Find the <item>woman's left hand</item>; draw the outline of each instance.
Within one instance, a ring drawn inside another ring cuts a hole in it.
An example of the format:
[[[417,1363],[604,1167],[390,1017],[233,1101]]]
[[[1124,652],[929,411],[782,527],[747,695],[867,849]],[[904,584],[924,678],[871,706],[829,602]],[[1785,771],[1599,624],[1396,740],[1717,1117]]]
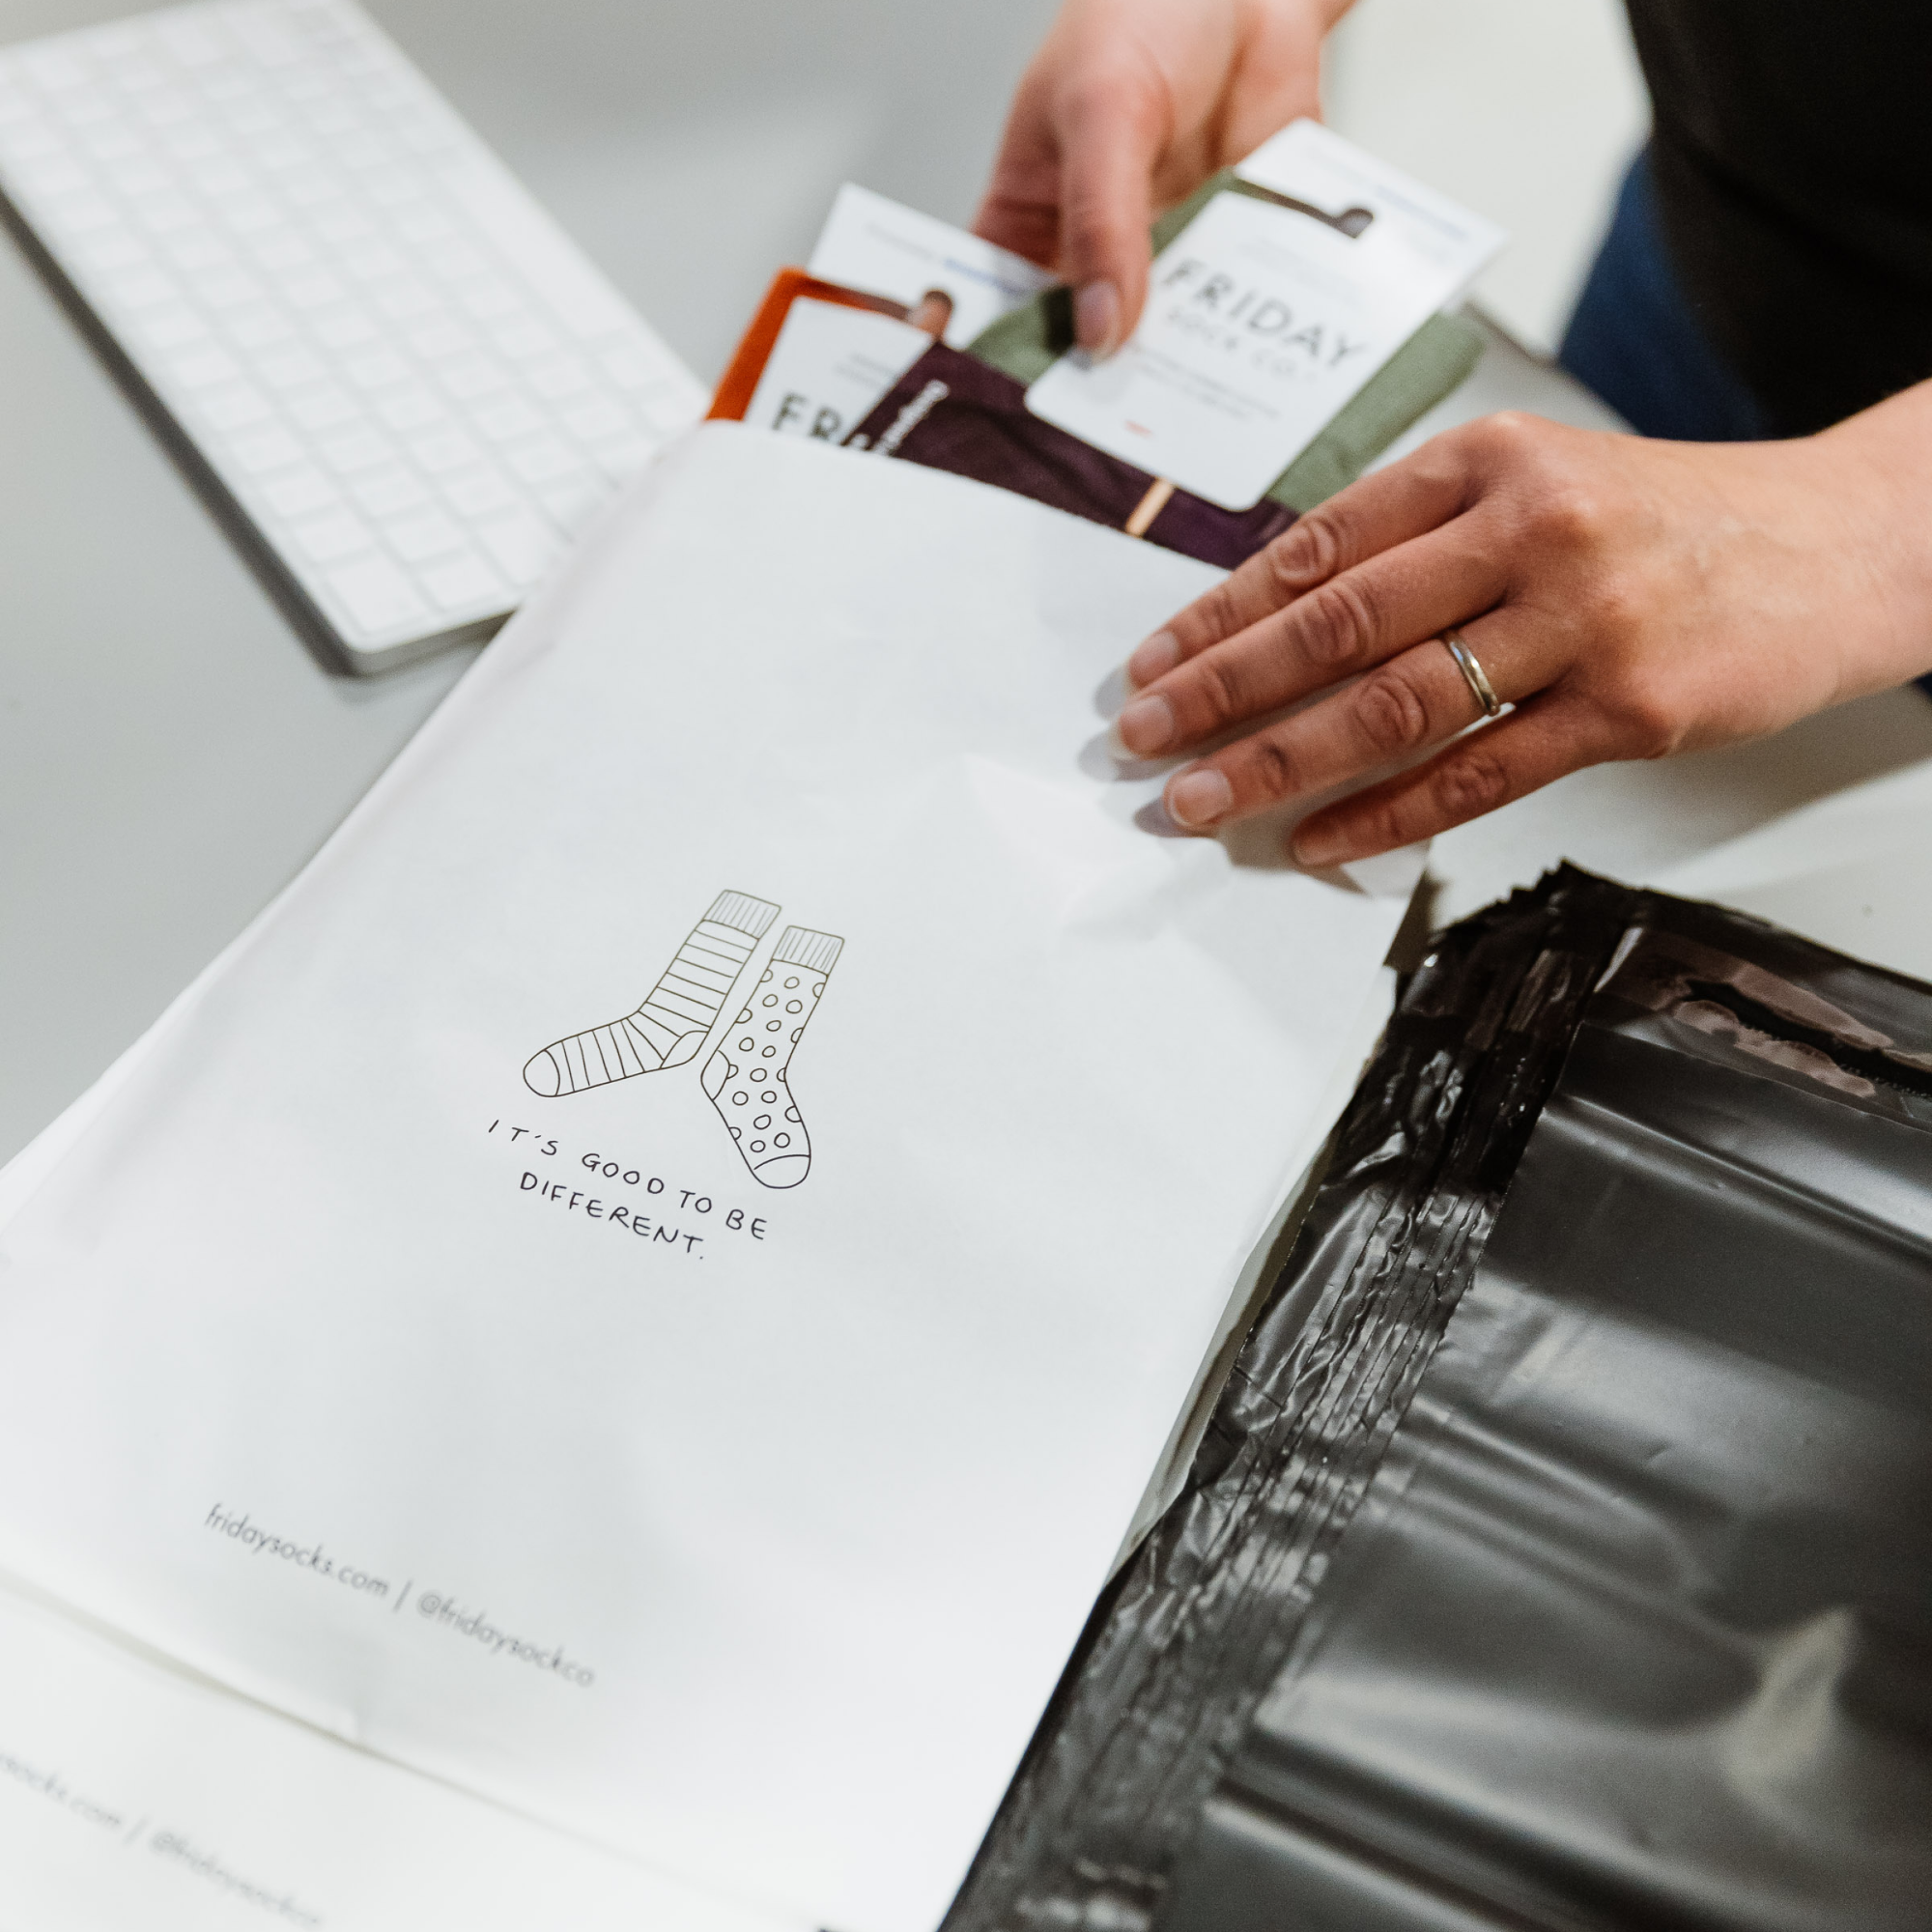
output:
[[[1813,438],[1768,444],[1684,444],[1576,430],[1521,414],[1495,415],[1451,431],[1325,502],[1134,651],[1117,737],[1136,758],[1180,754],[1347,680],[1355,680],[1281,722],[1262,724],[1175,775],[1164,789],[1169,816],[1198,831],[1336,787],[1436,747],[1434,756],[1304,818],[1292,838],[1296,862],[1321,868],[1429,838],[1594,762],[1654,757],[1772,732],[1807,714],[1932,669],[1932,383]],[[1464,736],[1482,709],[1441,636],[1457,628],[1509,716]]]

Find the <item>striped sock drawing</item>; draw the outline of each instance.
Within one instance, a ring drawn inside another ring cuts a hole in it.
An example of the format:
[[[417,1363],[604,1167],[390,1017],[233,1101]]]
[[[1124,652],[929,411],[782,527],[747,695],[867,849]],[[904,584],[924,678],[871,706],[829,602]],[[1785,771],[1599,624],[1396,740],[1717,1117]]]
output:
[[[542,1097],[557,1097],[685,1064],[695,1057],[735,990],[736,984],[780,908],[771,901],[728,891],[722,893],[693,929],[639,1008],[624,1017],[554,1042],[531,1057],[523,1069],[526,1085]]]
[[[754,1179],[772,1189],[795,1186],[808,1177],[811,1159],[810,1139],[788,1084],[788,1065],[844,946],[841,937],[793,925],[784,930],[757,985],[704,1066],[701,1081]]]

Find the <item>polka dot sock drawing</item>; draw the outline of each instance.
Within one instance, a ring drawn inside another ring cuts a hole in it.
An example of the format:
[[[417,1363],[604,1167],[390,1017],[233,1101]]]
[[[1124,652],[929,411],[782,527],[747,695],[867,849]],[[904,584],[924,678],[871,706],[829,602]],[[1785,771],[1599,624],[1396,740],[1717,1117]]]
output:
[[[525,1084],[540,1096],[556,1097],[686,1064],[697,1054],[721,1013],[726,1010],[738,980],[779,911],[776,904],[746,895],[723,892],[689,935],[640,1006],[626,1016],[552,1043],[530,1058],[524,1069]]]
[[[703,1069],[702,1083],[754,1178],[765,1186],[784,1189],[801,1183],[810,1172],[811,1144],[788,1083],[788,1065],[843,948],[842,938],[796,925],[785,929],[747,1004],[723,1037]]]

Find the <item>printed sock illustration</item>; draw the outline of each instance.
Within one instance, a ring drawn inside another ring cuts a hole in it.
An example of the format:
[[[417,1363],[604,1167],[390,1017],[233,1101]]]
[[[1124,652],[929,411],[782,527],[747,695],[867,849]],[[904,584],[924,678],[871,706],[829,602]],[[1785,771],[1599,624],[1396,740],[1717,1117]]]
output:
[[[787,1065],[844,946],[842,938],[812,929],[787,926],[751,998],[704,1066],[701,1081],[754,1179],[767,1187],[787,1188],[803,1182],[810,1169],[810,1138],[788,1086]]]
[[[777,904],[728,890],[721,894],[688,936],[639,1009],[624,1017],[554,1042],[529,1058],[523,1070],[526,1086],[542,1097],[557,1097],[682,1065],[695,1058],[735,991],[738,980],[780,909]]]

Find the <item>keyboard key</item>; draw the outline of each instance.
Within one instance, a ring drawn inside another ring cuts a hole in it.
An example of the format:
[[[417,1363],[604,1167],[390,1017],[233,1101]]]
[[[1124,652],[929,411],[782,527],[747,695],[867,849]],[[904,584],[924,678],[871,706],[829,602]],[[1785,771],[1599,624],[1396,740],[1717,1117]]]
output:
[[[481,453],[476,444],[461,432],[443,428],[413,439],[410,444],[410,454],[421,469],[432,477],[451,473],[474,462]]]
[[[422,619],[429,613],[426,606],[401,572],[384,558],[373,557],[331,572],[326,582],[346,610],[357,631],[381,634]]]
[[[121,219],[118,210],[102,196],[90,193],[69,197],[61,204],[58,213],[60,227],[74,238],[82,238],[92,233],[118,227]]]
[[[475,554],[465,554],[446,562],[427,567],[420,572],[420,581],[431,596],[446,611],[454,611],[505,597],[504,586],[495,573]]]
[[[386,175],[369,180],[362,184],[362,191],[372,203],[389,211],[398,211],[423,199],[425,190],[419,183],[406,176]]]
[[[261,356],[256,365],[258,377],[271,388],[278,390],[297,389],[321,381],[327,373],[326,365],[307,349],[298,344]]]
[[[360,242],[344,248],[340,258],[342,269],[352,278],[364,284],[383,282],[406,272],[410,264],[384,242]]]
[[[379,340],[381,332],[370,319],[357,308],[345,307],[309,319],[309,333],[326,346],[341,352]]]
[[[491,339],[501,354],[515,361],[527,361],[554,351],[558,341],[554,332],[538,323],[525,319],[497,327],[492,332]]]
[[[296,334],[292,325],[276,310],[264,304],[223,317],[223,332],[229,340],[247,350],[262,351],[290,340]]]
[[[388,468],[365,472],[352,481],[350,496],[366,514],[384,520],[393,520],[405,512],[428,504],[428,494],[412,473],[396,465]]]
[[[125,229],[116,229],[99,234],[80,252],[85,260],[96,269],[106,272],[150,262],[154,259],[153,252]]]
[[[431,205],[426,204],[398,215],[394,224],[395,232],[406,241],[419,245],[450,236],[455,232],[447,218]]]
[[[396,554],[412,564],[418,564],[461,549],[465,542],[464,534],[451,520],[440,512],[432,510],[388,526],[387,537]]]
[[[415,353],[426,360],[435,361],[463,353],[474,342],[472,330],[451,318],[443,317],[416,327],[409,332],[409,342]]]
[[[258,430],[237,437],[230,445],[231,450],[244,470],[257,475],[272,473],[302,459],[305,447],[279,424],[270,424]]]
[[[554,526],[527,510],[519,508],[477,524],[472,533],[502,575],[513,585],[522,589],[535,582],[561,553],[565,543]]]
[[[250,188],[251,177],[236,160],[226,156],[219,155],[206,162],[189,170],[189,177],[204,195],[218,197],[244,192]]]
[[[560,403],[582,394],[592,386],[589,373],[582,363],[571,357],[556,357],[539,365],[528,373],[527,381],[538,395],[549,401]]]
[[[594,452],[598,465],[613,481],[622,484],[640,472],[656,453],[659,445],[654,440],[640,436],[615,439],[599,444]]]
[[[301,394],[288,404],[288,414],[299,426],[315,434],[320,434],[357,417],[360,412],[355,401],[340,389],[330,384],[317,390]]]
[[[320,452],[326,465],[338,475],[351,475],[393,460],[394,450],[388,439],[365,427],[358,426],[344,434],[322,442]]]
[[[178,159],[194,160],[208,157],[220,153],[220,144],[206,128],[189,123],[163,131],[166,152]]]
[[[641,345],[632,342],[607,351],[600,358],[605,371],[619,386],[627,390],[642,390],[656,387],[663,380],[665,371],[662,359],[647,353]]]
[[[32,193],[48,196],[59,196],[93,187],[93,178],[88,170],[56,150],[41,157],[17,162],[14,170],[18,178]]]
[[[474,352],[442,361],[437,372],[443,390],[460,401],[470,402],[498,393],[508,386],[509,379],[500,366],[492,358]]]
[[[296,526],[295,537],[306,555],[319,564],[332,563],[374,549],[374,541],[366,526],[345,510]]]
[[[231,434],[270,420],[273,414],[272,408],[260,392],[245,384],[236,384],[224,389],[216,389],[200,397],[200,408],[203,417],[217,430]]]
[[[584,469],[583,461],[577,453],[555,437],[547,435],[506,451],[505,459],[518,476],[530,486],[553,483]]]
[[[320,471],[310,467],[304,468],[267,486],[264,491],[265,498],[280,517],[296,519],[335,504],[339,499],[339,492]]]
[[[402,435],[447,419],[447,411],[429,394],[420,390],[412,390],[380,404],[376,412],[389,428]]]
[[[545,428],[546,418],[522,398],[512,395],[473,411],[471,419],[488,439],[500,443],[530,435]]]
[[[293,311],[306,314],[326,309],[346,299],[349,293],[342,281],[326,270],[315,270],[291,276],[283,285],[283,298]]]
[[[282,179],[280,191],[293,208],[307,213],[344,200],[344,190],[331,176],[320,170],[292,171]],[[343,238],[324,226],[321,218],[314,223],[318,231],[333,242]],[[367,233],[367,224],[357,217],[346,217],[356,232]]]
[[[563,412],[563,422],[580,440],[595,443],[598,440],[628,433],[634,429],[634,419],[630,412],[608,397],[596,396],[578,404]]]
[[[265,293],[263,285],[256,277],[239,270],[232,268],[198,277],[195,283],[195,294],[205,306],[218,311],[240,307],[244,304],[260,301]]]
[[[173,277],[149,270],[114,276],[109,285],[114,298],[129,309],[140,310],[177,298],[177,286]]]
[[[106,178],[116,190],[125,196],[134,198],[168,190],[171,185],[170,177],[153,162],[136,156],[105,169]],[[76,181],[81,178],[75,169]]]
[[[199,20],[177,17],[156,23],[156,40],[178,65],[189,69],[211,65],[223,57],[224,47],[221,39]]]
[[[479,273],[489,267],[485,258],[469,241],[453,239],[443,243],[427,249],[422,258],[424,267],[443,279],[455,279]]]
[[[477,469],[444,481],[442,488],[445,499],[463,516],[473,519],[513,504],[516,500],[515,494],[496,471]]]
[[[579,535],[612,495],[611,487],[599,474],[583,474],[539,490],[537,496],[547,515],[569,538]]]
[[[439,298],[417,282],[402,280],[375,289],[372,293],[377,308],[394,324],[407,324],[438,310],[441,304]]]
[[[212,346],[188,351],[175,357],[171,364],[176,380],[190,390],[199,390],[241,380],[243,373],[242,365],[225,350]]]
[[[316,261],[315,250],[298,235],[285,231],[275,231],[253,239],[250,247],[252,258],[262,270],[280,277]],[[293,306],[298,306],[291,294],[293,283],[283,283],[282,288],[283,298]]]
[[[456,288],[458,303],[469,315],[480,322],[487,322],[518,313],[522,306],[513,293],[503,282],[493,276],[481,276]]]
[[[390,348],[376,346],[349,357],[342,363],[342,372],[355,386],[365,391],[384,389],[411,379],[412,374],[409,364]]]
[[[204,272],[227,268],[235,262],[234,252],[227,242],[204,228],[194,227],[180,232],[169,238],[165,247],[168,258],[178,270],[185,274],[198,277]]]

